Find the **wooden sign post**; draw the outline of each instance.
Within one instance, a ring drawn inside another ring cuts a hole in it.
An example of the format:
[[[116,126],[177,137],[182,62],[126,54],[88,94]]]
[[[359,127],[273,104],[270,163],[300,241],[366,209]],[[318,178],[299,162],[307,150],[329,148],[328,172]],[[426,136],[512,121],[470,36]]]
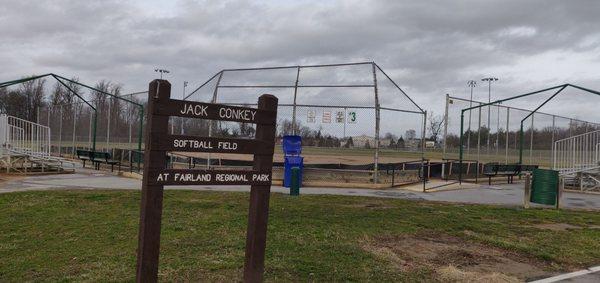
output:
[[[257,109],[217,104],[204,103],[170,99],[171,84],[165,80],[153,80],[149,87],[148,109],[145,139],[145,148],[137,264],[137,282],[157,282],[163,193],[164,185],[251,185],[244,271],[244,282],[261,282],[263,277],[270,190],[272,175],[272,162],[274,150],[277,109],[278,99],[274,96],[265,94],[259,97]],[[234,139],[176,135],[168,135],[168,124],[169,116],[186,117],[257,124],[255,139]],[[208,170],[186,169],[167,169],[166,159],[168,151],[187,152],[202,152],[254,154],[253,170]]]

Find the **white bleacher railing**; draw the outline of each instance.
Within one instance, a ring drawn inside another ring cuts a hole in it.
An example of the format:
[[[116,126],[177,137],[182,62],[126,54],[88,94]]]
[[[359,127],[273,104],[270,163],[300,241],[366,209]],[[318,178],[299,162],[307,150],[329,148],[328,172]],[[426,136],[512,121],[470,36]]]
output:
[[[3,154],[9,154],[20,153],[42,157],[46,156],[50,156],[50,128],[39,124],[16,117],[3,114],[0,117],[0,142],[3,149]]]
[[[597,130],[555,141],[553,148],[553,169],[558,171],[562,174],[571,174],[597,168],[600,166],[600,130]]]

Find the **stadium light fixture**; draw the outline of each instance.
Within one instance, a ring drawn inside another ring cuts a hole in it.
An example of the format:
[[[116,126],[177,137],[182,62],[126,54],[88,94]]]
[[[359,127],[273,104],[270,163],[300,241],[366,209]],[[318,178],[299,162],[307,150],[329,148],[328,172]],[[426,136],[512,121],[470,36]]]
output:
[[[163,69],[158,69],[158,68],[153,71],[160,73],[160,77],[161,81],[163,77],[163,74],[169,74],[170,72],[169,70]]]
[[[491,124],[491,105],[488,105],[488,113],[487,125],[486,125],[488,129],[487,146],[487,151],[489,155],[490,148],[490,144]],[[483,81],[487,81],[488,83],[488,104],[492,103],[491,102],[491,83],[499,80],[495,77],[488,77],[486,78],[480,79]]]

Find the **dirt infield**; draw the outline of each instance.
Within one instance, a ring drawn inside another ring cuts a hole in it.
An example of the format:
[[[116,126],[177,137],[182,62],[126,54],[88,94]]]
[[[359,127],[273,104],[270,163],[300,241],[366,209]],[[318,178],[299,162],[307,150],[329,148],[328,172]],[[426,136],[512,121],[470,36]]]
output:
[[[369,164],[374,162],[374,156],[349,156],[319,155],[303,154],[305,164],[341,164],[356,165]],[[210,155],[211,159],[220,159],[241,160],[252,161],[252,155],[236,154],[224,154],[214,153]],[[378,158],[380,163],[394,163],[412,161],[418,160],[414,158],[402,157],[391,157],[383,156]],[[183,153],[177,152],[176,154],[184,156],[190,156],[200,158],[208,158],[209,155],[205,153]],[[273,162],[283,162],[283,154],[276,153],[273,158]]]
[[[374,163],[374,151],[371,149],[354,149],[332,148],[314,148],[306,147],[302,154],[305,164],[336,164],[359,165]],[[381,151],[379,155],[379,163],[395,163],[413,161],[421,160],[421,154],[418,152],[413,152],[391,151]],[[212,153],[209,158],[215,159],[224,159],[252,161],[252,155],[236,154]],[[186,156],[190,156],[200,158],[208,158],[209,153],[194,153],[176,152],[177,155]],[[283,162],[283,154],[280,148],[276,147],[275,153],[273,159],[274,162]],[[436,158],[431,161],[441,161],[441,159]]]

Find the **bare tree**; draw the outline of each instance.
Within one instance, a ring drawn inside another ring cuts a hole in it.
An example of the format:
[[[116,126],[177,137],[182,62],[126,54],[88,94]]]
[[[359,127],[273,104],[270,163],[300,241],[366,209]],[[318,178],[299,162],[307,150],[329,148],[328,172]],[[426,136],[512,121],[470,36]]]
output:
[[[432,111],[431,114],[428,118],[428,124],[427,128],[430,135],[430,139],[434,141],[435,142],[437,142],[442,128],[444,124],[444,118],[440,115],[435,115]]]
[[[37,121],[37,108],[44,105],[44,87],[47,79],[37,79],[22,83],[18,91],[27,98],[26,114],[25,116],[27,120],[33,121]]]

